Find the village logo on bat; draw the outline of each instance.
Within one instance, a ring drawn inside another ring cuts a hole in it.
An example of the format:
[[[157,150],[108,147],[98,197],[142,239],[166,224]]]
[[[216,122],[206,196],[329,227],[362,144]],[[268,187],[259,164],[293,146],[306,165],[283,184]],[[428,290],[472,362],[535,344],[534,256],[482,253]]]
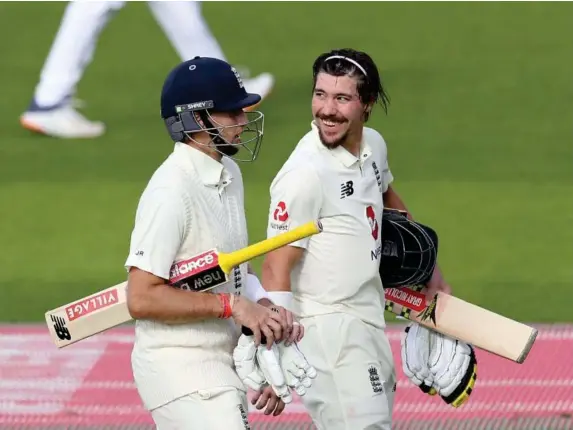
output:
[[[435,326],[437,325],[436,320],[436,310],[437,306],[438,294],[435,294],[434,297],[431,302],[424,310],[420,315],[420,320],[422,321],[426,321],[429,319],[434,325]]]

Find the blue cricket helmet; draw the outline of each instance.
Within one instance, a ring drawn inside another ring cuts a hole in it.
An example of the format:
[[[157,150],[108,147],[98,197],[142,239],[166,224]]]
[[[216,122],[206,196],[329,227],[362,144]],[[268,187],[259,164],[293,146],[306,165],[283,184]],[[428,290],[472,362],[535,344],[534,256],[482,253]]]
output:
[[[210,133],[215,148],[224,155],[229,156],[239,161],[253,161],[257,156],[263,135],[264,115],[258,111],[247,112],[248,121],[240,126],[244,127],[243,135],[253,135],[253,137],[245,140],[241,139],[240,145],[228,142],[220,136],[221,126],[210,116],[210,112],[235,112],[257,104],[262,100],[259,94],[248,93],[238,72],[229,63],[215,58],[203,57],[196,57],[180,64],[170,71],[164,82],[161,95],[161,116],[164,120],[172,140],[183,142],[186,138],[194,141],[191,133],[204,132]],[[251,154],[250,159],[241,159],[233,156],[240,147],[245,148]]]

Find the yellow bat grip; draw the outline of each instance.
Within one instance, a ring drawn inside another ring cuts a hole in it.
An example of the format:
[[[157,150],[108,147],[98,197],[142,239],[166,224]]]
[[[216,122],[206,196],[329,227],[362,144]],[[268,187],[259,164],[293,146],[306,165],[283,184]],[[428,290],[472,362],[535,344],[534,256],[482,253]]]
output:
[[[302,225],[292,230],[264,240],[239,250],[229,253],[219,253],[218,257],[220,266],[223,271],[228,274],[232,268],[259,256],[299,240],[313,235],[322,231],[322,224],[318,221],[313,221]]]

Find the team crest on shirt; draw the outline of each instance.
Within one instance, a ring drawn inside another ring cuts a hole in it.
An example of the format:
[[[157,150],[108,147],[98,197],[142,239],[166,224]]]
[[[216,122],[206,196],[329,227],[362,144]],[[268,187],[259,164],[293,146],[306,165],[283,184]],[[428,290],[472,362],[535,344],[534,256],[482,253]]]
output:
[[[286,231],[289,229],[289,225],[288,221],[289,219],[289,215],[285,201],[279,201],[277,205],[273,211],[272,218],[270,225],[273,229],[281,231]]]
[[[377,260],[381,257],[382,247],[378,240],[380,233],[379,224],[376,218],[375,209],[371,206],[366,207],[366,215],[371,232],[371,234],[374,240],[376,245],[377,245],[375,249],[371,251],[371,260]]]

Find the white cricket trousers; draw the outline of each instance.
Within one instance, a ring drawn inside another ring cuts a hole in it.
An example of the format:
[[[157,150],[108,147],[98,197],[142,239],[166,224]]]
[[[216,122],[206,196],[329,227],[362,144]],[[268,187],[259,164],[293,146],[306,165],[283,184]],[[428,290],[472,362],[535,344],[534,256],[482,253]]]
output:
[[[233,387],[218,387],[207,390],[200,390],[194,393],[181,397],[151,411],[152,417],[158,430],[249,430],[247,399],[246,394]]]
[[[124,7],[126,1],[73,1],[68,3],[59,28],[40,75],[40,81],[36,87],[34,96],[36,104],[42,107],[49,107],[59,104],[75,93],[76,87],[89,63],[92,61],[99,35],[117,11]],[[207,56],[226,60],[221,48],[202,16],[200,1],[149,1],[148,5],[154,17],[170,41],[182,61],[199,56]]]
[[[348,314],[337,313],[301,319],[306,334],[298,345],[309,361],[316,369],[318,374],[312,385],[301,399],[308,412],[319,430],[391,430],[393,405],[396,386],[396,378],[394,362],[389,342],[383,329],[375,328]]]

